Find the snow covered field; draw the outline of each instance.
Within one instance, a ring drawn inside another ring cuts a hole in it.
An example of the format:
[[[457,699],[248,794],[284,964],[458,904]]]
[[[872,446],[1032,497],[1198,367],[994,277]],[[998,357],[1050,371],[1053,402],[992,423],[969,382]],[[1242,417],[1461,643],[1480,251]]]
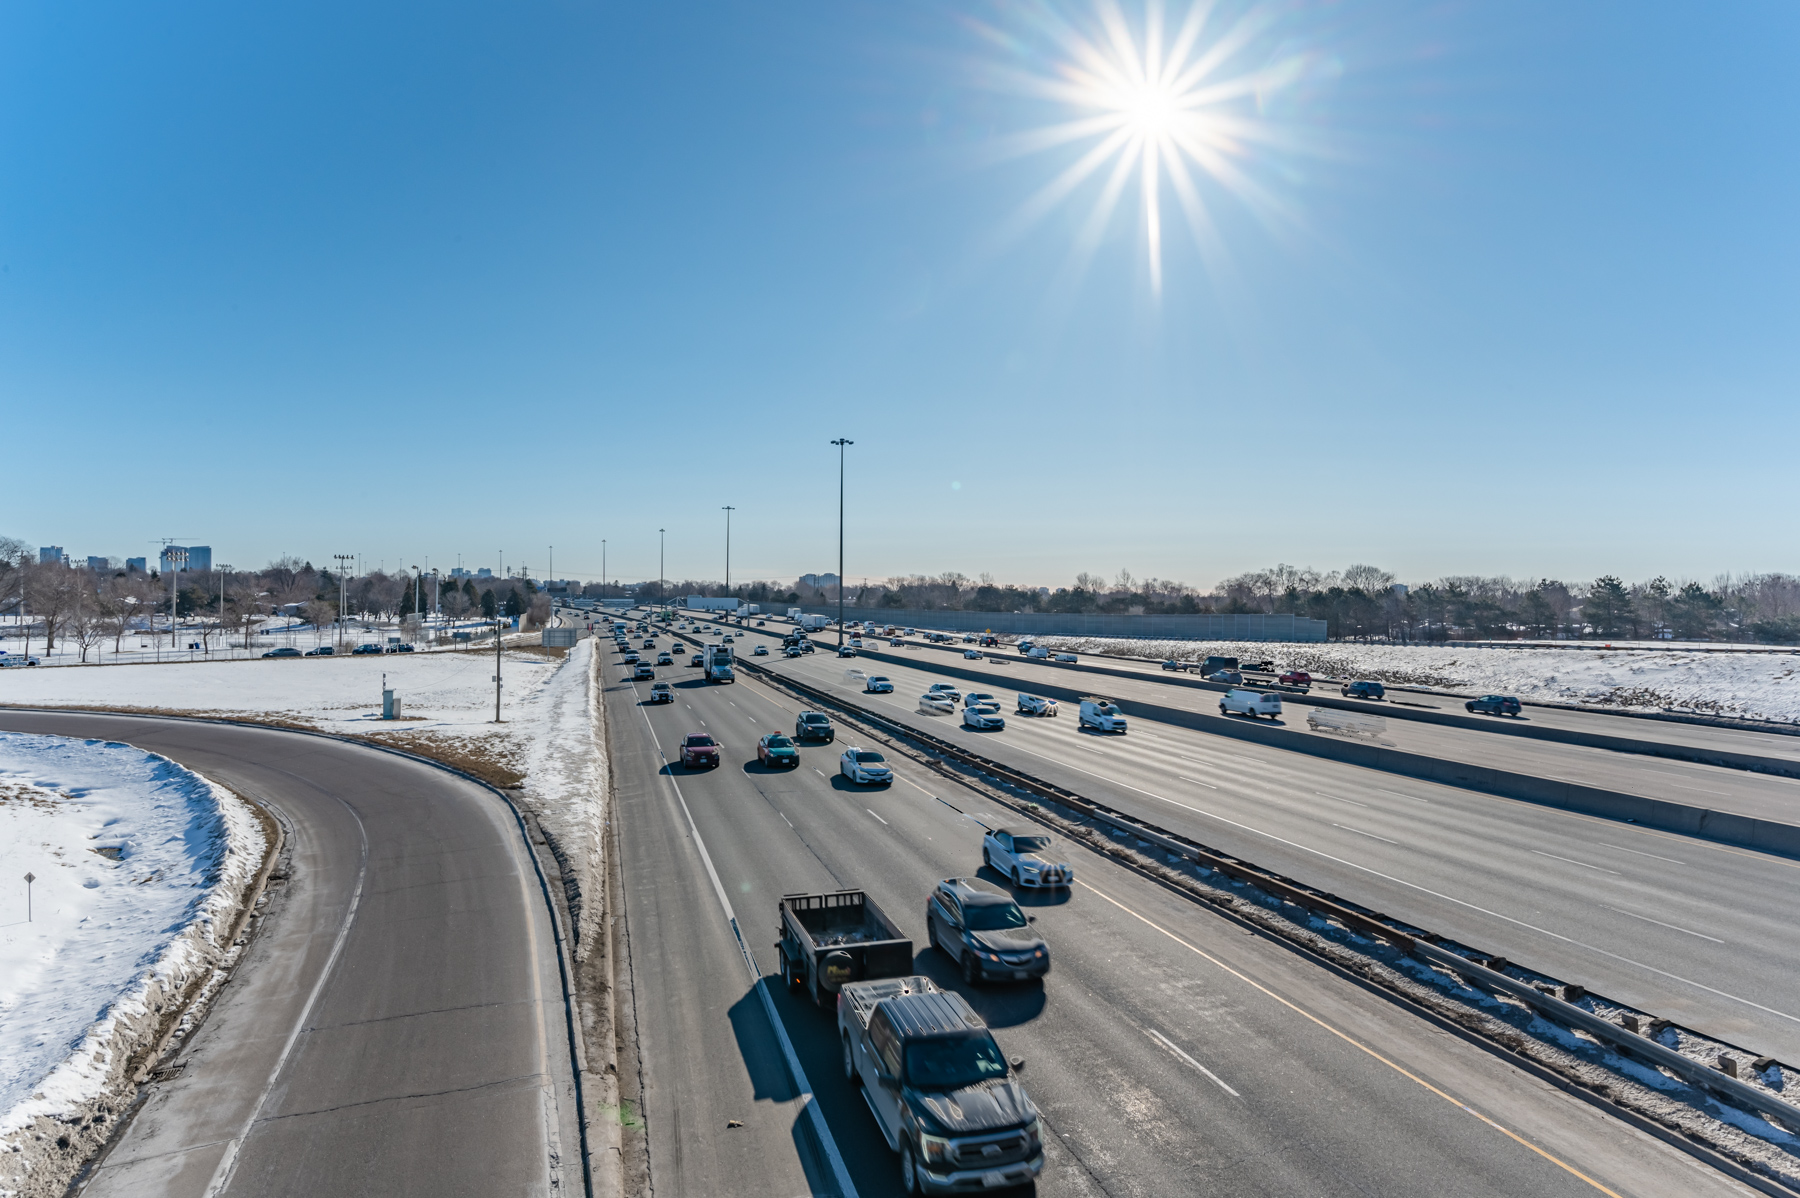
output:
[[[222,635],[214,629],[204,636],[198,625],[183,624],[172,639],[165,624],[159,624],[154,634],[139,628],[117,638],[109,634],[89,646],[84,662],[81,648],[74,636],[64,631],[53,651],[45,651],[41,628],[26,638],[16,616],[0,622],[0,650],[10,655],[24,655],[27,650],[45,666],[108,665],[147,662],[159,663],[256,658],[270,649],[287,646],[304,651],[334,643],[338,631],[328,624],[322,628],[287,617],[264,618],[254,626],[250,650],[243,649],[240,627]],[[491,621],[435,619],[424,625],[417,651],[456,650],[430,645],[432,638],[464,630],[479,635],[492,629]],[[402,635],[399,624],[353,621],[342,633],[347,647],[369,642],[385,644],[388,637]]]
[[[117,743],[0,732],[0,986],[0,1142],[30,1134],[36,1120],[63,1116],[122,1088],[125,1060],[154,1036],[158,1016],[172,998],[225,960],[229,930],[244,888],[260,868],[266,847],[261,824],[250,808],[235,796],[160,756]],[[23,875],[32,872],[30,923]]]
[[[1777,653],[1690,652],[1674,649],[1597,650],[1482,648],[1455,645],[1263,644],[1091,638],[1039,637],[1037,643],[1048,648],[1158,658],[1198,659],[1213,654],[1271,659],[1282,669],[1296,668],[1332,678],[1362,678],[1464,693],[1508,693],[1525,700],[1656,710],[1665,708],[1800,723],[1800,655]]]

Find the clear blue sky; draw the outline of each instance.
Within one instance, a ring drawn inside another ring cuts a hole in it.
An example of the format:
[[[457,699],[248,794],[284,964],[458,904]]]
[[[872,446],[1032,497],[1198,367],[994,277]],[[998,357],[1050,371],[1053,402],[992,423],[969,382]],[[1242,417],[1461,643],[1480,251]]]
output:
[[[952,570],[1054,586],[1085,570],[1209,582],[1256,565],[1378,563],[1414,580],[1465,572],[1582,578],[1800,568],[1793,529],[1800,430],[1800,10],[1789,4],[1349,3],[1274,7],[1208,80],[1253,79],[1249,95],[1220,101],[1238,185],[1189,167],[1216,236],[1202,254],[1164,176],[1160,292],[1152,284],[1137,173],[1108,221],[1090,224],[1109,166],[1033,223],[1019,214],[1096,139],[1009,155],[1020,137],[1092,110],[1027,86],[1070,58],[1050,17],[1093,31],[1092,6],[1003,3],[598,4],[564,1],[499,5],[13,3],[0,10],[0,532],[84,554],[141,555],[159,535],[191,538],[236,565],[353,550],[373,561],[528,565],[596,576],[604,537],[613,576],[654,577],[659,526],[674,578],[723,572],[723,504],[735,504],[734,577],[835,569],[835,436],[851,436],[849,575]],[[1229,5],[1194,52],[1236,26]]]

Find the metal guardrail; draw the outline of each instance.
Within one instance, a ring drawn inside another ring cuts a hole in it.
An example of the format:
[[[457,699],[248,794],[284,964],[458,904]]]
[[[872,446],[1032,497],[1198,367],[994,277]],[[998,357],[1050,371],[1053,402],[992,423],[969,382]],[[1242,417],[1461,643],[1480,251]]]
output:
[[[1445,966],[1467,979],[1521,1001],[1551,1020],[1591,1035],[1800,1133],[1800,1108],[1714,1068],[1675,1051],[1652,1038],[1633,1032],[1515,978],[1434,944],[1432,933],[1412,933],[1391,925],[1383,914],[1367,912],[1334,896],[1298,884],[1191,841],[1124,816],[1109,807],[1023,773],[833,693],[749,663],[743,663],[752,672],[929,748],[932,752],[975,769],[1005,785],[1072,808],[1093,819],[1364,934],[1375,936],[1426,962]]]

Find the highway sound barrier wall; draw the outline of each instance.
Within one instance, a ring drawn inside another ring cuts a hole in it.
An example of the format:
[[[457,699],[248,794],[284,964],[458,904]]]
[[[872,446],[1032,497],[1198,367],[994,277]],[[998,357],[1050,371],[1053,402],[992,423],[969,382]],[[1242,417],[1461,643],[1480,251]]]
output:
[[[1113,614],[1020,613],[912,609],[844,607],[845,618],[945,631],[1066,636],[1084,636],[1159,639],[1286,642],[1325,642],[1327,622],[1288,614],[1117,615]],[[804,612],[837,618],[838,609],[833,605],[804,606]]]

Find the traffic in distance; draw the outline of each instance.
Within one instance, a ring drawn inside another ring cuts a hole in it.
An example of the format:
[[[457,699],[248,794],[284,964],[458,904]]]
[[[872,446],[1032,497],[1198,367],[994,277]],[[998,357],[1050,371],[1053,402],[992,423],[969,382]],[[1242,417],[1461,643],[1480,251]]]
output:
[[[905,1052],[915,1042],[941,1053],[982,1055],[979,1044],[927,1043],[935,1039],[992,1040],[978,1016],[957,1026],[933,1019],[943,1011],[930,1002],[946,992],[918,973],[911,946],[865,895],[855,916],[792,916],[786,908],[799,898],[816,898],[823,907],[857,891],[838,891],[783,899],[782,971],[791,985],[826,1006],[835,998],[845,1077],[860,1089],[875,1125],[895,1157],[907,1192],[938,1192],[1015,1185],[1035,1177],[1044,1167],[1041,1139],[1029,1130],[1038,1117],[1020,1079],[1020,1062],[1005,1062],[984,1081],[1003,1082],[1020,1101],[974,1120],[945,1120],[935,1115],[944,1100],[963,1106],[963,1090],[982,1082],[969,1072],[933,1073],[922,1056]],[[943,878],[926,899],[926,950],[943,955],[970,984],[1031,981],[1049,974],[1050,948],[1012,897],[983,879]],[[1049,836],[994,828],[982,837],[981,861],[1023,896],[1030,888],[1065,888],[1073,884],[1074,867],[1055,852]],[[957,715],[970,730],[1004,731],[999,696],[936,681],[920,695],[920,711]],[[836,742],[838,730],[826,713],[805,709],[796,716],[793,734],[765,733],[755,744],[759,764],[798,769],[803,745]],[[703,645],[690,659],[708,683],[731,682],[732,653],[746,621],[669,622]],[[885,788],[896,780],[890,764],[872,747],[835,747],[838,777],[853,787]],[[1078,724],[1093,732],[1126,736],[1130,720],[1116,701],[1090,695],[1080,700]],[[1219,699],[1222,715],[1279,715],[1281,693],[1231,685]],[[694,732],[683,743],[682,768],[716,770],[723,747],[708,733]],[[661,632],[652,621],[613,624],[614,641],[624,657],[635,656]],[[895,679],[845,663],[845,683],[866,694],[893,694]],[[1011,705],[1013,713],[1044,719],[1058,714],[1056,701],[1020,691]],[[1468,700],[1468,710],[1514,717],[1517,702],[1506,695]],[[804,628],[783,635],[783,653],[798,657],[818,649]],[[880,632],[869,626],[853,629],[840,656],[851,657]],[[907,950],[887,965],[879,946],[897,937]],[[1379,684],[1357,688],[1344,691],[1381,699]],[[1281,679],[1286,686],[1312,682],[1295,671]],[[909,1023],[901,1015],[908,1004],[924,1012]],[[1215,675],[1242,663],[1218,661]],[[659,680],[650,700],[668,692]]]

